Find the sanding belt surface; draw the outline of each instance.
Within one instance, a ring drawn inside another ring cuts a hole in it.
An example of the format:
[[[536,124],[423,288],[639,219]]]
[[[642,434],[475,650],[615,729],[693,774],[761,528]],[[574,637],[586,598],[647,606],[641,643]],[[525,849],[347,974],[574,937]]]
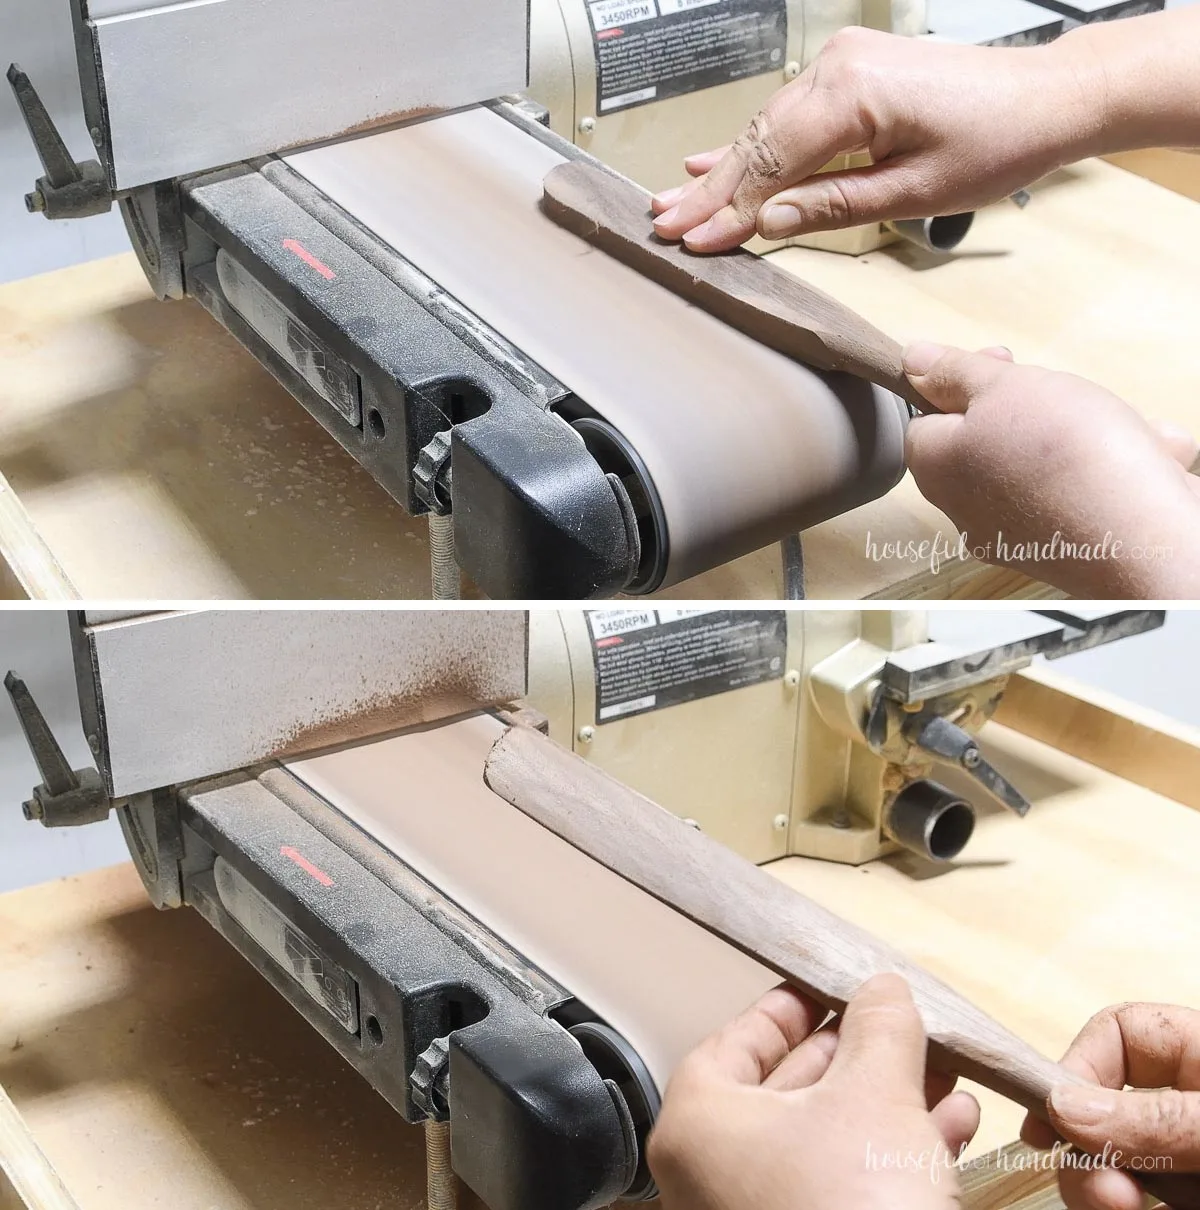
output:
[[[703,1038],[725,1024],[780,981],[776,975],[575,849],[492,792],[483,781],[484,761],[506,728],[490,716],[477,717],[286,764],[296,777],[527,957],[625,1035],[642,1056],[662,1090],[678,1062]]]
[[[889,489],[901,469],[904,414],[894,395],[847,375],[824,376],[762,345],[561,228],[541,210],[545,177],[566,159],[497,114],[478,108],[285,157],[289,165],[545,368],[629,438],[644,459],[661,499],[670,530],[670,584],[865,502]]]

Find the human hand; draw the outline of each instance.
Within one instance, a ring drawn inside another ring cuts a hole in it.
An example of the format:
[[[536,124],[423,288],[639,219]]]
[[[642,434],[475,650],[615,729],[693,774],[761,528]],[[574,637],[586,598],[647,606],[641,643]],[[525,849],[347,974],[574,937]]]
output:
[[[691,157],[685,167],[698,181],[655,197],[655,232],[665,240],[682,240],[693,251],[710,253],[732,249],[758,233],[769,240],[892,219],[925,218],[965,212],[1005,197],[1063,165],[1090,154],[1103,118],[1097,98],[1104,96],[1098,59],[1071,37],[1046,47],[1015,49],[951,45],[849,27],[837,32],[806,71],[778,92],[733,146]],[[841,154],[867,150],[874,162],[870,167],[821,174],[817,171]]]
[[[1103,1089],[1063,1085],[1053,1089],[1049,1104],[1053,1128],[1029,1116],[1021,1135],[1031,1145],[1048,1148],[1060,1137],[1090,1155],[1109,1155],[1113,1161],[1146,1171],[1200,1172],[1200,1011],[1160,1004],[1125,1004],[1103,1010],[1089,1021],[1066,1052],[1062,1066],[1100,1085]],[[1141,1210],[1143,1195],[1131,1174],[1113,1165],[1089,1170],[1064,1166],[1059,1175],[1060,1191],[1069,1210]],[[1127,1084],[1146,1091],[1121,1091]]]
[[[1200,480],[1186,472],[1198,454],[1196,441],[1173,426],[1153,426],[1117,396],[1079,377],[1015,363],[1005,349],[973,354],[923,343],[905,351],[905,366],[912,384],[942,413],[914,418],[906,440],[908,462],[920,490],[966,534],[966,544],[988,562],[1009,566],[1085,599],[1151,599],[1200,596]]]
[[[649,1144],[649,1163],[659,1186],[665,1210],[793,1210],[798,1206],[850,1206],[863,1210],[947,1210],[958,1205],[956,1179],[949,1167],[978,1128],[979,1107],[969,1093],[953,1091],[950,1077],[926,1076],[926,1036],[906,982],[897,975],[882,975],[869,980],[848,1004],[839,1029],[816,1029],[826,1014],[816,1003],[788,987],[771,991],[759,1004],[701,1045],[678,1069],[667,1090],[662,1112]]]

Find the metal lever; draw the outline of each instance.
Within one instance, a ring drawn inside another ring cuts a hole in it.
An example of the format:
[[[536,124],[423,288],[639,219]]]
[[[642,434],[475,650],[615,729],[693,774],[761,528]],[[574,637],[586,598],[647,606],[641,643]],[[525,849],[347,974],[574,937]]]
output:
[[[47,827],[75,826],[102,821],[107,818],[112,805],[98,772],[91,767],[73,771],[41,711],[23,681],[10,671],[5,678],[4,685],[12,702],[22,729],[43,781],[23,807],[26,819],[40,821]]]
[[[41,212],[49,219],[81,218],[106,213],[112,208],[113,198],[108,186],[107,172],[97,159],[80,163],[74,160],[29,77],[15,62],[8,69],[7,78],[46,174],[36,182],[34,191],[25,196],[25,205],[31,213]]]
[[[990,795],[1022,818],[1031,808],[1031,803],[984,758],[974,738],[964,730],[944,717],[917,715],[905,729],[906,737],[919,748],[942,763],[960,767]]]

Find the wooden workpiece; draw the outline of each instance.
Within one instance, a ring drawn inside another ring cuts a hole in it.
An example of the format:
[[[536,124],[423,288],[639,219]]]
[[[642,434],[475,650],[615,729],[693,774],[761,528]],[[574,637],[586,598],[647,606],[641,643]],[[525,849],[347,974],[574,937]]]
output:
[[[417,1210],[423,1200],[422,1132],[406,1127],[229,946],[192,912],[154,913],[130,866],[0,896],[0,1079],[81,1210],[146,1210],[168,1202],[177,1210],[257,1210],[285,1198],[297,1210],[337,1204],[345,1210]],[[1200,894],[1192,859],[1200,847],[1200,813],[1005,727],[993,725],[986,732],[988,754],[1030,797],[1035,807],[1024,821],[1002,810],[984,814],[963,858],[938,868],[906,853],[858,868],[793,857],[768,867],[775,876],[875,935],[950,984],[1046,1055],[1058,1056],[1094,1010],[1128,999],[1200,1004],[1200,970],[1177,958],[1200,947]],[[977,1090],[984,1108],[968,1207],[1045,1206],[1046,1174],[1017,1169],[1002,1175],[982,1157],[1018,1136],[1023,1111],[995,1094]],[[1194,737],[1180,734],[1168,760],[1191,761]],[[1008,721],[1035,729],[1043,725],[1034,713],[1011,711]]]
[[[287,394],[194,303],[155,303],[131,254],[0,287],[0,468],[20,508],[0,508],[0,548],[10,565],[9,591],[60,599],[71,585],[87,597],[224,598],[408,598],[429,594],[426,523],[408,518]],[[1088,163],[1064,171],[1037,188],[1026,211],[1006,203],[985,211],[960,253],[939,257],[902,244],[857,259],[800,249],[783,250],[773,258],[898,339],[933,338],[971,347],[1006,343],[1022,359],[1084,374],[1122,394],[1148,415],[1200,430],[1191,348],[1200,313],[1196,202],[1105,163]],[[810,595],[821,599],[1044,596],[1045,591],[1018,574],[945,559],[935,575],[926,551],[898,557],[883,545],[955,538],[947,519],[922,498],[909,477],[887,497],[809,532],[805,541]],[[778,551],[772,547],[670,590],[671,597],[745,599],[777,597],[783,584]],[[864,557],[869,537],[878,555]]]
[[[899,951],[751,863],[527,725],[512,727],[496,744],[487,761],[485,780],[494,791],[558,836],[763,965],[834,1012],[839,1012],[869,977],[896,971],[906,978],[929,1039],[930,1066],[951,1075],[971,1078],[1049,1122],[1046,1106],[1052,1088],[1063,1083],[1083,1083],[1078,1076],[1057,1065]],[[1145,1189],[1180,1210],[1200,1206],[1200,1179],[1181,1172],[1142,1176]]]
[[[771,261],[740,249],[718,256],[696,256],[679,244],[658,240],[649,225],[650,196],[637,185],[592,162],[575,160],[556,168],[546,177],[543,210],[560,225],[642,274],[770,348],[821,370],[851,373],[897,393],[923,412],[931,409],[905,377],[901,362],[902,346],[833,298]]]
[[[969,1075],[1034,1112],[1042,1112],[1054,1084],[1074,1079],[953,991],[868,932],[835,915],[722,844],[532,728],[518,724],[499,739],[488,758],[484,777],[491,789],[553,833],[764,966],[833,1012],[842,1012],[855,992],[873,975],[896,971],[907,979],[931,1045],[932,1062],[947,1075]]]

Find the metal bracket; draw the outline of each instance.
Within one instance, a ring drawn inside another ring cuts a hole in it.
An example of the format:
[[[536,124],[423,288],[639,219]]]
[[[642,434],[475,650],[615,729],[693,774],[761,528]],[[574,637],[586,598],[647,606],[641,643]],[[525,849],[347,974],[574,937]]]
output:
[[[43,781],[33,792],[33,797],[22,806],[27,820],[38,820],[48,827],[78,826],[102,821],[107,818],[113,805],[95,768],[72,770],[43,715],[23,681],[9,671],[4,683]]]
[[[1032,611],[1028,614],[1008,613],[1009,627],[1024,631],[1017,637],[1000,642],[987,641],[986,635],[973,644],[930,642],[890,654],[880,677],[885,695],[899,703],[911,705],[1010,674],[1028,666],[1038,654],[1055,659],[1162,627],[1166,611],[1135,609],[1074,610],[1057,608]]]
[[[89,217],[105,213],[111,209],[114,199],[109,189],[107,172],[97,159],[76,163],[27,74],[15,63],[8,68],[7,78],[46,174],[36,182],[33,192],[26,195],[25,204],[30,213],[42,213],[51,220]]]
[[[941,764],[962,768],[986,793],[1023,818],[1031,808],[1031,802],[984,758],[974,737],[950,720],[937,714],[929,715],[923,713],[915,715],[903,729],[905,735],[915,746]]]

